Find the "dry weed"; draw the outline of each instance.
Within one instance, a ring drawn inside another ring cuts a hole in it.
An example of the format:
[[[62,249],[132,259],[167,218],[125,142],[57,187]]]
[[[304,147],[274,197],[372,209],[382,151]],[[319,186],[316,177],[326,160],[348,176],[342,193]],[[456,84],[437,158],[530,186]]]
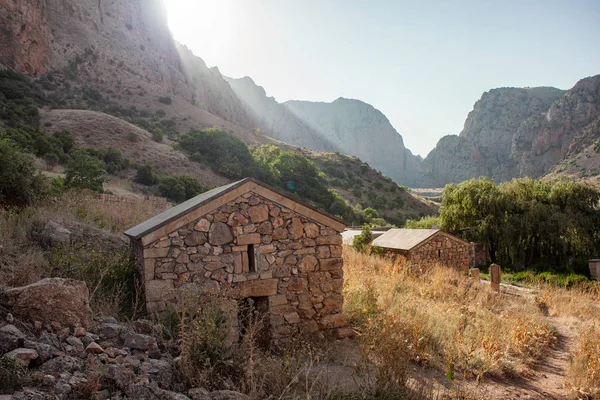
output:
[[[479,285],[457,271],[435,265],[426,271],[415,271],[399,261],[359,254],[350,248],[344,248],[344,255],[346,311],[362,333],[363,340],[380,375],[389,381],[389,376],[396,375],[398,384],[402,383],[402,370],[394,370],[393,375],[386,354],[397,354],[393,362],[400,364],[410,361],[422,364],[427,364],[445,371],[447,378],[454,381],[455,374],[461,372],[465,376],[482,376],[489,372],[500,374],[504,372],[517,373],[515,366],[531,364],[542,357],[544,350],[553,345],[555,337],[540,312],[532,302],[492,292],[489,288]]]
[[[568,373],[568,383],[573,386],[579,387],[580,391],[587,392],[592,399],[594,395],[600,396],[600,330],[594,323],[592,325],[582,329],[575,350],[572,355]]]

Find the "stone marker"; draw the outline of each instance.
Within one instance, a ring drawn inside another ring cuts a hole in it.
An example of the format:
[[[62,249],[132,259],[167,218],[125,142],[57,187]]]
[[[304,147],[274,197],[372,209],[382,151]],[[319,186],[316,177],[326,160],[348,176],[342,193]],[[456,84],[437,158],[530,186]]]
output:
[[[596,280],[600,280],[600,259],[592,259],[590,260],[589,261],[589,266],[591,279]]]
[[[477,283],[479,283],[480,279],[480,269],[478,268],[472,268],[471,271],[471,278]]]
[[[491,264],[489,269],[490,273],[491,287],[496,291],[500,291],[501,273],[501,268],[499,265],[495,264]]]

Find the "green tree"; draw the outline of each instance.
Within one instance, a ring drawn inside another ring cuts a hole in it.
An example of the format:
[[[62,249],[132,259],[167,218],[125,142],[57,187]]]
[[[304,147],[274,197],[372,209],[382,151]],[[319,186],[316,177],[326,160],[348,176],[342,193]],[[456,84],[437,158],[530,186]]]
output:
[[[378,211],[373,208],[369,207],[368,207],[364,209],[363,208],[362,215],[363,220],[366,224],[370,224],[373,219],[375,219],[379,217],[379,215]]]
[[[373,239],[370,225],[364,225],[362,229],[361,234],[354,237],[353,242],[353,246],[358,252],[364,253],[368,248]]]
[[[410,219],[405,222],[404,228],[413,229],[431,229],[435,226],[439,228],[441,224],[441,218],[437,216],[425,216],[418,220],[414,220]]]
[[[106,180],[106,171],[104,162],[101,160],[88,154],[84,151],[79,150],[74,153],[72,158],[65,169],[65,184],[67,187],[84,188],[99,192],[103,192],[103,184]]]
[[[32,203],[35,199],[40,197],[45,186],[46,180],[35,167],[33,157],[29,154],[25,153],[18,149],[14,143],[7,139],[0,139],[0,205],[19,206],[24,206]]]
[[[158,185],[161,195],[170,199],[178,203],[189,199],[198,195],[206,190],[197,179],[194,178],[187,175],[182,175],[180,176],[173,176],[162,178]]]
[[[145,164],[146,165],[139,166],[134,180],[139,183],[148,186],[156,185],[159,181],[158,177],[154,174],[153,169],[151,165]]]

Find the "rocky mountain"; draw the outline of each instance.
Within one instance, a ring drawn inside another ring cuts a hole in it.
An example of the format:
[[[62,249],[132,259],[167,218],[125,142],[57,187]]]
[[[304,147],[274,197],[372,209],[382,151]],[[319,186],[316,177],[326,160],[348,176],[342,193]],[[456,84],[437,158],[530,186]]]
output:
[[[330,141],[338,152],[358,157],[401,184],[412,186],[418,185],[421,178],[421,158],[412,154],[409,150],[405,148],[402,136],[396,131],[384,114],[370,105],[359,100],[340,98],[330,103],[302,101],[289,101],[284,104],[291,112]]]
[[[291,101],[281,104],[272,97],[267,96],[264,88],[255,84],[250,77],[238,79],[226,78],[234,91],[246,105],[247,109],[257,118],[264,134],[293,145],[324,151],[335,151],[358,157],[401,184],[417,185],[421,177],[420,167],[421,160],[404,147],[403,139],[381,112],[370,105],[358,100],[340,98],[330,103],[299,101]]]
[[[226,79],[237,96],[241,99],[249,113],[256,118],[263,133],[271,137],[296,146],[305,147],[312,149],[326,151],[335,151],[335,146],[320,133],[311,127],[295,115],[284,105],[279,103],[272,97],[268,97],[263,87],[256,85],[252,78],[246,77],[237,79],[225,77]]]
[[[485,175],[504,182],[514,177],[539,177],[549,172],[563,157],[574,158],[592,140],[595,122],[600,116],[600,75],[580,80],[572,89],[565,91],[548,87],[526,88],[499,88],[485,93],[468,116],[463,130],[458,136],[450,135],[442,138],[424,161],[425,176],[424,186],[442,186],[450,182],[458,182],[474,177]]]
[[[518,175],[517,162],[511,158],[513,142],[521,125],[529,118],[540,115],[548,110],[552,103],[564,95],[563,91],[553,88],[542,87],[538,88],[505,88],[493,89],[483,94],[480,100],[475,103],[474,108],[469,114],[465,122],[463,131],[458,135],[449,135],[442,138],[424,160],[425,186],[439,187],[451,182],[459,182],[473,177],[488,176],[500,181],[507,180]]]
[[[179,112],[183,108],[196,127],[205,127],[217,124],[225,127],[249,141],[253,140],[251,133],[256,123],[247,113],[241,102],[216,68],[208,68],[204,62],[185,47],[176,44],[167,26],[166,12],[162,0],[132,0],[118,1],[86,0],[78,1],[42,0],[0,0],[0,63],[22,73],[64,73],[72,83],[90,86],[120,105],[151,109],[164,108],[168,116],[177,116],[177,111],[156,103],[159,97],[174,98]]]

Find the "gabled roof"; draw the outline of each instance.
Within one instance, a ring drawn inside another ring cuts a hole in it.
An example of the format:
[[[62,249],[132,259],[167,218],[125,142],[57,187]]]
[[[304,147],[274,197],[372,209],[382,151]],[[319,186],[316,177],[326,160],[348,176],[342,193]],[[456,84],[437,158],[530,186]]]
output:
[[[431,237],[441,231],[438,229],[391,229],[372,242],[372,245],[379,247],[400,250],[410,250]]]
[[[354,238],[362,233],[362,229],[358,230],[359,229],[348,229],[343,232],[342,231],[342,236],[343,244],[352,245],[353,245],[353,242]],[[379,231],[373,231],[372,229],[371,233],[373,238],[377,238],[383,234],[385,232]]]
[[[245,193],[252,191],[257,194],[315,220],[340,232],[346,227],[343,220],[296,199],[268,185],[253,178],[245,178],[245,179],[207,191],[143,222],[125,232],[126,235],[136,240],[142,239],[144,245],[151,243],[166,233],[170,233],[179,228]],[[154,231],[158,233],[153,235]]]

